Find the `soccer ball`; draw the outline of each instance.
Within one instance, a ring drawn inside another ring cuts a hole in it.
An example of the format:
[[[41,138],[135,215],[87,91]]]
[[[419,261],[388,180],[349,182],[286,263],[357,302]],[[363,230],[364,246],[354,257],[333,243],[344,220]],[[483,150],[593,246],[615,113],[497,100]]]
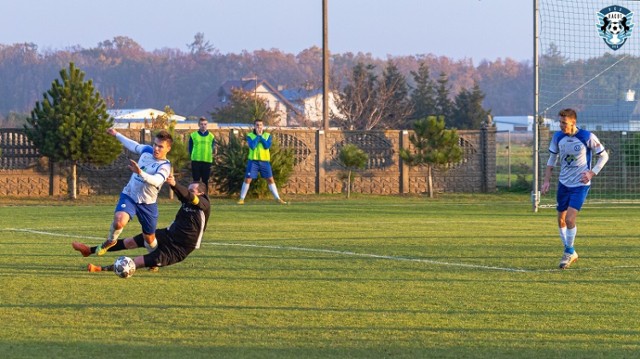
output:
[[[114,270],[115,274],[124,279],[131,277],[135,273],[136,267],[135,262],[131,258],[124,256],[120,256],[115,260],[114,265]]]
[[[609,23],[607,29],[611,34],[615,35],[619,34],[622,30],[622,25],[617,21],[613,21]]]

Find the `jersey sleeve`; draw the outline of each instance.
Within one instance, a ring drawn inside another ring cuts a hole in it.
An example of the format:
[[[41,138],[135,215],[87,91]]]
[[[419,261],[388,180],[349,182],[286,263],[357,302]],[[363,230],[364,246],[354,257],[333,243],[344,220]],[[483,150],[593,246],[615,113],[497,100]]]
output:
[[[149,153],[153,153],[153,148],[148,145],[142,145],[135,141],[130,139],[123,135],[117,132],[116,137],[123,145],[126,149],[130,151],[135,153],[140,154],[147,152]]]
[[[604,145],[603,145],[595,134],[591,133],[591,134],[589,138],[587,146],[593,150],[596,154],[600,154],[605,150]]]
[[[559,148],[558,145],[560,138],[561,134],[562,133],[558,132],[554,134],[549,144],[549,152],[552,154],[556,154],[556,156],[559,152]]]

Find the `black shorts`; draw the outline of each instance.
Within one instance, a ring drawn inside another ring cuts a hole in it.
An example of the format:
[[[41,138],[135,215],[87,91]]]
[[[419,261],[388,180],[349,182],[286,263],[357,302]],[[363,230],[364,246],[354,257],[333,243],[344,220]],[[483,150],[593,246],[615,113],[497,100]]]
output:
[[[157,247],[154,251],[144,255],[144,259],[145,267],[158,267],[171,265],[182,261],[194,250],[191,248],[186,248],[183,246],[178,244],[170,237],[166,228],[156,230],[155,234],[157,242]],[[139,248],[144,248],[145,241],[142,234],[138,234],[134,239]]]

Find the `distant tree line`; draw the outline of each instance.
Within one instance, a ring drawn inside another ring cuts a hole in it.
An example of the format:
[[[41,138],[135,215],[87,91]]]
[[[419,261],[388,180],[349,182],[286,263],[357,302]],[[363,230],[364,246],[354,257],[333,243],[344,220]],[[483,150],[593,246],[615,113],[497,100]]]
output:
[[[132,39],[122,36],[101,42],[96,47],[87,49],[78,47],[52,51],[40,51],[32,42],[0,46],[0,127],[21,127],[13,124],[25,119],[60,70],[72,62],[86,73],[105,100],[108,108],[163,108],[168,105],[178,114],[187,115],[208,97],[215,93],[223,82],[249,76],[259,76],[274,85],[289,88],[305,87],[320,88],[322,83],[322,49],[313,46],[296,54],[288,54],[276,49],[237,53],[222,54],[199,33],[188,47],[189,51],[168,48],[148,52]],[[398,56],[379,59],[367,53],[331,54],[331,84],[334,89],[355,95],[364,88],[356,89],[357,80],[369,81],[374,77],[380,98],[393,98],[393,107],[369,117],[369,121],[380,123],[392,122],[406,114],[410,117],[428,115],[433,111],[425,109],[446,106],[446,101],[452,101],[451,111],[468,112],[474,109],[456,106],[456,100],[473,103],[480,95],[482,108],[496,115],[514,115],[531,114],[533,83],[531,63],[505,59],[480,62],[476,67],[470,59],[456,60],[432,55]],[[447,123],[459,128],[476,127],[473,123]],[[436,97],[422,96],[422,100],[416,99],[416,93],[424,95],[435,89]],[[352,114],[365,113],[366,108],[348,108]],[[376,128],[374,122],[357,126]],[[435,97],[441,101],[435,105],[428,103]],[[389,91],[393,86],[400,86],[396,91]],[[451,113],[446,119],[453,118],[457,114]],[[413,107],[411,111],[405,106],[410,103]],[[394,119],[389,118],[389,113],[394,113]],[[430,74],[437,74],[434,81]]]
[[[462,88],[452,99],[448,76],[441,72],[437,80],[432,79],[426,62],[420,62],[418,71],[411,71],[411,77],[415,86],[410,86],[406,77],[401,73],[393,60],[388,59],[380,75],[376,74],[375,65],[359,62],[354,66],[351,78],[347,80],[345,85],[335,90],[340,117],[334,116],[334,124],[347,130],[363,130],[393,128],[397,129],[412,128],[416,120],[432,117],[441,117],[448,127],[460,129],[478,129],[486,122],[491,112],[483,107],[484,94],[475,82],[472,89]]]

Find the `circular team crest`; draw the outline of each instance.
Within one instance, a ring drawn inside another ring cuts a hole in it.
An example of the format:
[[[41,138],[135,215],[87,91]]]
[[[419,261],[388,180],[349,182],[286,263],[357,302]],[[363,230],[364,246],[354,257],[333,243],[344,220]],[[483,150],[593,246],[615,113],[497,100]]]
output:
[[[597,27],[599,35],[612,50],[617,50],[624,45],[626,41],[631,35],[634,27],[633,20],[633,12],[624,7],[616,5],[612,5],[602,9],[597,13],[598,19]]]

